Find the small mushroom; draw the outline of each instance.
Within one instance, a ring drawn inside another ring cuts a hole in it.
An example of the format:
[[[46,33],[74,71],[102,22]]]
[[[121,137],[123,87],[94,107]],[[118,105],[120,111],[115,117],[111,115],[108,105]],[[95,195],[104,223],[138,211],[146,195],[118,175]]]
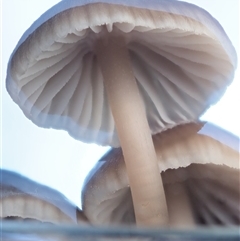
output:
[[[158,159],[159,168],[163,181],[169,213],[169,224],[173,227],[190,227],[201,223],[201,219],[206,224],[211,225],[205,215],[212,217],[221,214],[228,215],[229,220],[229,224],[239,224],[239,221],[234,221],[236,215],[240,214],[239,204],[240,200],[239,179],[239,152],[206,135],[198,134],[203,125],[202,123],[193,123],[178,126],[154,136],[153,139]],[[124,159],[120,147],[112,150],[104,156],[99,161],[86,178],[82,194],[83,211],[92,223],[97,224],[113,225],[122,224],[134,224],[135,220],[129,182],[125,167]],[[225,133],[220,129],[219,134],[227,134],[228,139],[237,139],[232,135]],[[211,207],[214,202],[218,204],[214,211]],[[226,211],[220,209],[220,201]],[[205,209],[206,215],[201,213],[200,209]],[[227,220],[222,220],[223,223],[227,224]]]
[[[168,209],[169,217],[169,226],[179,228],[189,228],[193,226],[195,226],[194,214],[191,206],[190,199],[185,186],[182,183],[178,182],[172,182],[174,183],[165,184],[164,187]],[[164,178],[163,181],[164,183]]]
[[[179,215],[173,214],[172,217],[175,218],[172,223],[175,224],[178,220],[177,226],[181,226],[184,225],[183,221],[190,216],[190,217],[194,217],[195,223],[201,225],[223,225],[227,226],[236,225],[240,225],[240,192],[239,188],[240,182],[239,177],[240,171],[223,165],[223,166],[211,164],[192,164],[186,168],[170,169],[162,173],[165,188],[174,185],[179,185],[184,188],[187,197],[191,204],[192,215],[187,215],[182,209],[174,207]],[[173,195],[171,196],[179,207],[180,205],[176,200],[177,196],[176,194],[174,199]],[[188,219],[186,224],[191,224]],[[183,205],[189,204],[184,201]]]
[[[115,0],[95,1],[65,0],[60,2],[45,13],[28,29],[20,40],[9,61],[7,79],[7,89],[12,98],[20,107],[28,118],[41,127],[67,130],[74,137],[82,141],[122,148],[132,193],[136,217],[138,225],[158,226],[167,224],[168,217],[163,185],[158,171],[156,155],[151,136],[175,125],[194,121],[213,104],[217,102],[233,79],[236,63],[236,53],[230,41],[220,25],[212,16],[202,9],[194,5],[179,1],[166,0],[136,1]]]
[[[85,216],[81,210],[76,206],[70,202],[67,198],[57,191],[46,186],[42,185],[14,172],[6,170],[1,170],[1,177],[0,181],[1,185],[0,194],[1,192],[0,205],[1,206],[0,213],[0,218],[7,220],[27,220],[51,223],[55,224],[66,223],[70,223],[75,224],[79,223],[81,225],[87,224],[88,222]]]

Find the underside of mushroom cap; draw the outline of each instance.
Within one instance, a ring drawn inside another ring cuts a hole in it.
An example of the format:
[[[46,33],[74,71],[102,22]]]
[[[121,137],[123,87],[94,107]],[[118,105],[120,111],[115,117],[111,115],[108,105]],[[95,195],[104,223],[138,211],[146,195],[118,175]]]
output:
[[[94,1],[82,1],[70,0],[62,1],[39,18],[22,37],[12,55],[8,66],[7,89],[13,99],[20,107],[28,118],[41,127],[67,130],[74,138],[87,142],[93,142],[102,145],[120,146],[112,114],[107,100],[101,71],[95,53],[95,42],[106,35],[123,36],[131,58],[132,66],[146,109],[147,119],[153,135],[180,123],[186,123],[196,119],[221,97],[232,80],[236,64],[236,53],[231,43],[219,23],[205,11],[191,4],[174,1],[142,1],[129,3],[125,1]]]
[[[15,195],[11,195],[7,197],[1,198],[0,202],[1,206],[1,215],[0,213],[1,218],[13,217],[17,217],[23,219],[28,219],[37,220],[41,222],[58,223],[75,223],[66,215],[58,208],[42,200],[36,198],[30,195],[24,193],[16,192]],[[10,187],[8,191],[11,191]]]
[[[0,190],[1,194],[0,203],[1,208],[0,211],[0,218],[11,217],[18,217],[24,219],[31,219],[38,220],[42,222],[59,223],[87,223],[86,219],[81,210],[75,205],[70,202],[67,198],[57,191],[46,186],[42,185],[27,178],[23,176],[13,172],[5,170],[1,170],[1,178],[0,182],[1,186]]]
[[[181,183],[190,182],[195,179],[199,181],[201,186],[205,181],[213,183],[221,187],[224,193],[228,193],[229,190],[233,190],[235,197],[239,192],[240,181],[239,176],[240,172],[239,161],[239,152],[236,151],[205,135],[197,134],[204,123],[192,123],[172,128],[153,137],[159,165],[159,171],[162,175],[164,185],[180,182]],[[134,215],[128,178],[122,152],[120,148],[114,148],[99,160],[99,161],[86,178],[82,194],[83,211],[92,223],[109,225],[126,224],[134,224]],[[218,192],[215,200],[221,199]],[[234,202],[235,207],[238,205],[236,199]]]
[[[163,178],[164,188],[171,184],[177,184],[179,183],[185,187],[195,219],[195,224],[216,225],[220,224],[225,225],[239,225],[240,221],[239,217],[240,213],[239,203],[240,201],[239,184],[239,170],[224,166],[209,164],[192,164],[186,168],[170,169],[163,173]],[[105,191],[99,187],[98,195],[94,187],[93,183],[91,183],[93,192],[95,191],[94,195],[87,193],[88,197],[84,209],[87,216],[88,216],[92,223],[103,225],[115,225],[119,224],[126,225],[135,224],[135,219],[130,188],[129,186],[118,186],[116,189],[112,186],[108,185],[104,187]],[[97,195],[99,199],[97,203],[93,203]],[[100,197],[100,192],[103,195]],[[226,219],[221,220],[221,217]],[[214,208],[212,206],[216,204]]]

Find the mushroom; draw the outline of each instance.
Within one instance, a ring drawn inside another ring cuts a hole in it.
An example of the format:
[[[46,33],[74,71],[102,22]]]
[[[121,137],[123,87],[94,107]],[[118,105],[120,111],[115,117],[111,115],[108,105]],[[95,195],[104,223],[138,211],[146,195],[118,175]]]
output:
[[[76,206],[71,203],[67,198],[57,191],[46,186],[42,185],[27,178],[26,177],[14,172],[6,170],[1,170],[1,187],[0,191],[1,195],[0,204],[1,207],[0,212],[0,218],[6,220],[27,220],[44,222],[56,224],[65,223],[70,223],[75,224],[79,223],[81,225],[89,223],[81,210]]]
[[[179,1],[167,0],[136,1],[114,0],[91,1],[87,0],[63,0],[42,15],[23,35],[10,58],[7,76],[7,89],[12,98],[20,107],[28,118],[41,127],[67,130],[74,137],[82,141],[115,147],[121,146],[125,160],[133,198],[135,213],[138,225],[158,226],[167,224],[168,218],[164,190],[157,166],[157,159],[151,136],[175,125],[196,120],[211,105],[217,102],[233,79],[236,62],[236,53],[230,41],[219,23],[206,11],[194,5]]]
[[[201,220],[210,225],[205,215],[198,210],[203,208],[210,217],[224,213],[225,212],[216,206],[216,211],[210,210],[211,203],[217,203],[222,202],[223,206],[227,207],[226,210],[231,210],[230,214],[240,214],[239,204],[240,200],[239,179],[239,152],[206,135],[199,134],[204,123],[192,123],[190,124],[180,125],[153,136],[153,140],[157,155],[159,168],[163,181],[169,213],[169,224],[173,227],[190,227],[200,223]],[[133,210],[133,206],[127,173],[121,148],[115,148],[102,157],[86,178],[82,193],[82,199],[83,211],[92,224],[98,224],[113,225],[122,224],[135,224],[135,218]],[[219,128],[218,133],[221,140],[221,135],[227,136],[227,140],[237,140],[237,144],[240,140]]]
[[[171,189],[170,196],[166,195],[171,200],[170,206],[172,209],[172,216],[169,209],[170,222],[173,226],[182,227],[189,227],[192,223],[193,219],[195,224],[202,225],[223,225],[227,226],[236,225],[240,225],[240,209],[239,202],[240,204],[239,175],[239,170],[231,168],[227,166],[222,166],[210,164],[192,164],[186,168],[170,169],[162,173],[164,184],[164,188]],[[184,189],[184,195],[179,194],[179,187]],[[182,202],[182,196],[187,199]],[[180,196],[180,202],[178,202],[178,197]],[[190,209],[185,206],[189,205]]]
[[[164,187],[168,209],[169,217],[169,226],[171,227],[180,228],[184,228],[188,229],[193,226],[195,226],[194,214],[191,206],[190,199],[187,192],[185,185],[179,182],[174,182],[167,185],[165,183]],[[163,177],[163,181],[164,183],[164,179]]]

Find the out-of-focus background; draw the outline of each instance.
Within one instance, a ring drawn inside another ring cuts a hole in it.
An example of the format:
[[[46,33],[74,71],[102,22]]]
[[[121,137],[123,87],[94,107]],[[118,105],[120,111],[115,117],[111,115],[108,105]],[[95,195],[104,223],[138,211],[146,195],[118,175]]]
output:
[[[87,174],[96,162],[109,148],[95,145],[85,144],[72,138],[65,131],[39,128],[26,118],[18,106],[12,100],[6,91],[5,84],[6,72],[8,60],[19,39],[27,28],[43,13],[59,1],[55,0],[2,0],[2,91],[1,95],[2,99],[2,131],[1,168],[16,171],[34,180],[42,183],[58,190],[79,206],[81,207],[80,193],[84,179]],[[209,110],[201,119],[210,121],[224,128],[240,137],[240,72],[238,68],[233,82],[220,102]],[[239,0],[188,0],[187,2],[193,3],[209,11],[220,23],[224,28],[240,56],[239,43]]]

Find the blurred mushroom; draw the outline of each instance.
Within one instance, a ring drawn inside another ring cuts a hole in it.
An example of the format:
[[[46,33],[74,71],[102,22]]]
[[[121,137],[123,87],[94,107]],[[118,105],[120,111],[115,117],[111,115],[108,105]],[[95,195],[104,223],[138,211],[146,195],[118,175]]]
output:
[[[42,185],[27,178],[19,174],[6,170],[1,170],[1,174],[0,183],[1,181],[0,191],[1,195],[0,202],[1,209],[0,210],[0,219],[11,220],[27,220],[51,223],[55,224],[66,223],[70,223],[74,224],[78,223],[82,225],[88,223],[87,219],[83,213],[78,207],[74,205],[65,197],[57,191],[46,186]]]
[[[178,227],[185,228],[190,228],[190,227],[195,225],[194,216],[189,197],[187,191],[185,187],[182,183],[176,182],[175,182],[164,186],[166,197],[167,204],[168,208],[169,218],[169,226],[180,228]]]
[[[194,216],[195,222],[200,225],[224,225],[228,226],[233,225],[240,225],[240,192],[239,188],[240,182],[239,177],[240,171],[230,167],[211,164],[192,164],[186,168],[170,169],[162,173],[165,188],[174,184],[183,186],[186,192],[191,204]],[[176,217],[175,222],[178,218],[180,219],[178,224],[182,225],[181,221],[186,217],[181,213],[181,216]],[[183,212],[183,210],[179,211]]]
[[[65,0],[60,2],[45,13],[28,29],[20,40],[9,61],[7,79],[7,89],[12,98],[20,107],[28,118],[41,127],[63,129],[67,130],[72,136],[82,141],[122,148],[132,193],[136,217],[138,225],[150,225],[157,226],[167,224],[168,217],[162,181],[157,168],[157,160],[151,136],[177,124],[195,121],[211,105],[219,100],[232,80],[236,64],[236,53],[230,41],[218,22],[204,10],[194,5],[178,1],[164,0],[139,1],[111,0],[94,1],[84,0]]]
[[[203,221],[210,226],[211,222],[207,220],[207,214],[214,220],[214,216],[220,215],[222,219],[228,217],[229,224],[234,224],[234,217],[240,214],[239,204],[240,200],[239,179],[239,152],[206,135],[198,134],[203,124],[192,123],[175,127],[153,137],[155,147],[158,159],[159,171],[162,175],[168,208],[169,214],[169,225],[176,227],[188,227],[199,224]],[[129,182],[121,149],[117,148],[112,150],[108,153],[99,161],[86,178],[82,194],[83,211],[92,223],[109,225],[126,224],[134,224],[135,220],[131,195],[129,187]],[[218,203],[213,211],[211,203]],[[227,225],[227,218],[221,222]],[[199,210],[204,208],[206,215]],[[221,210],[220,201],[224,209]],[[239,224],[239,218],[235,223]],[[231,139],[229,133],[227,138]]]

